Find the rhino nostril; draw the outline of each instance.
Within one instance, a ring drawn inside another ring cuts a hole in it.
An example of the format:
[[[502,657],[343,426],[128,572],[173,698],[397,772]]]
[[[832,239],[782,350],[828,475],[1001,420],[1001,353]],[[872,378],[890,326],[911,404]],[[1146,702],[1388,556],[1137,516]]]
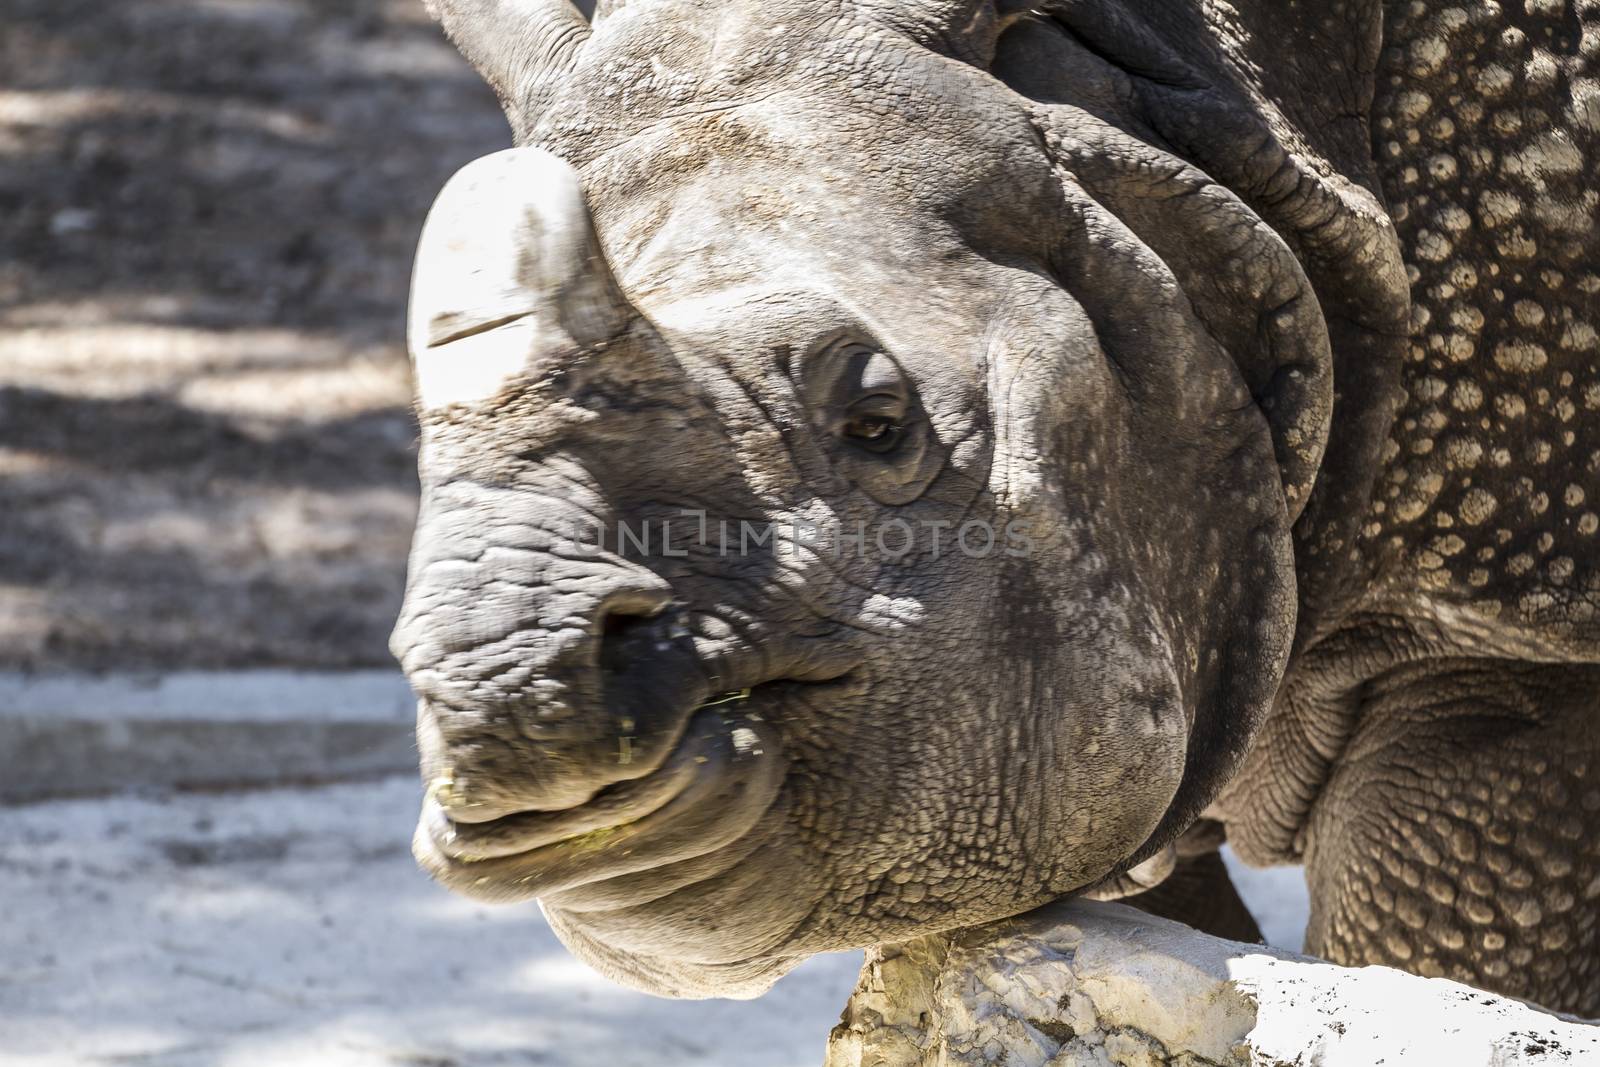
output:
[[[672,601],[671,590],[664,585],[657,587],[624,588],[610,592],[594,607],[590,616],[590,632],[598,639],[605,640],[612,634],[622,632],[637,624],[657,617]]]
[[[597,605],[592,616],[590,629],[599,666],[606,673],[622,670],[646,648],[651,621],[657,619],[671,602],[671,590],[664,585],[654,587],[627,587],[613,591]]]
[[[606,614],[599,628],[599,661],[602,671],[607,674],[621,673],[634,663],[647,645],[648,636],[645,632],[650,622],[649,616],[612,611]]]
[[[646,616],[616,612],[608,612],[603,619],[600,629],[600,638],[603,643],[609,643],[621,639],[647,621]]]

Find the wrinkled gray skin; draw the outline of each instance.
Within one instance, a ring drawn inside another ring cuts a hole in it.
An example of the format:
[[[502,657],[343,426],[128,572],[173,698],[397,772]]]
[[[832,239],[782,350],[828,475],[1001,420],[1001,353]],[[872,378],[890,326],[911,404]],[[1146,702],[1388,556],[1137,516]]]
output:
[[[1600,409],[1594,174],[1600,10],[1595,0],[1492,4],[1127,0],[630,0],[584,16],[555,0],[434,0],[435,15],[503,98],[520,149],[473,164],[442,193],[419,247],[411,335],[421,391],[423,505],[395,649],[417,689],[426,802],[416,853],[445,884],[492,900],[539,897],[562,940],[603,973],[672,996],[755,995],[807,954],[992,920],[1076,891],[1115,896],[1152,884],[1219,821],[1254,862],[1306,860],[1314,893],[1310,949],[1344,962],[1384,962],[1600,1015],[1599,555]],[[720,521],[866,525],[867,545],[780,528],[771,546],[719,552]],[[656,537],[651,552],[575,543],[574,529],[622,522]],[[953,531],[972,521],[998,532],[992,551],[958,551]]]

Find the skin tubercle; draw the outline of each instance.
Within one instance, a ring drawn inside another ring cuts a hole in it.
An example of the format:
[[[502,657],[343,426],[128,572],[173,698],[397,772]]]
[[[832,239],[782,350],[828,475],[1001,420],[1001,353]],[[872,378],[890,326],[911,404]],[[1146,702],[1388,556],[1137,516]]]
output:
[[[1600,632],[1594,595],[1600,588],[1600,322],[1600,191],[1592,184],[1600,154],[1600,7],[1531,1],[1498,5],[1390,4],[1373,126],[1374,147],[1392,215],[1405,250],[1413,298],[1412,333],[1403,370],[1405,397],[1383,451],[1383,465],[1358,544],[1372,576],[1368,610],[1421,601],[1449,601],[1492,621],[1545,638],[1548,653],[1592,659]]]

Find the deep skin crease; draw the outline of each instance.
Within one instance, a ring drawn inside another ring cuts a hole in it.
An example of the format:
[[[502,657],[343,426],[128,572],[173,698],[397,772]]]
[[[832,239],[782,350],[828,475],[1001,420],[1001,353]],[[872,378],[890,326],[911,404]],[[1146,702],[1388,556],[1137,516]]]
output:
[[[537,896],[571,950],[617,980],[671,996],[755,995],[805,955],[999,918],[1077,891],[1115,897],[1173,870],[1209,872],[1191,902],[1233,898],[1208,850],[1225,833],[1252,862],[1306,862],[1314,899],[1309,949],[1344,963],[1382,962],[1600,1015],[1600,746],[1594,729],[1600,396],[1594,194],[1600,7],[1584,2],[1495,5],[912,0],[601,4],[592,24],[564,3],[437,0],[434,14],[503,98],[520,152],[472,168],[442,195],[420,250],[411,335],[421,390],[423,504],[395,649],[417,689],[427,805],[416,841],[423,865],[452,887],[498,900]],[[903,556],[806,541],[783,523],[877,527],[894,520],[946,535]],[[466,395],[430,394],[430,375],[493,351],[515,354],[503,378]],[[574,547],[572,528],[620,523],[679,534],[650,553]],[[683,517],[781,524],[769,548],[723,554]],[[956,553],[949,532],[969,521],[1025,534],[1027,552]]]

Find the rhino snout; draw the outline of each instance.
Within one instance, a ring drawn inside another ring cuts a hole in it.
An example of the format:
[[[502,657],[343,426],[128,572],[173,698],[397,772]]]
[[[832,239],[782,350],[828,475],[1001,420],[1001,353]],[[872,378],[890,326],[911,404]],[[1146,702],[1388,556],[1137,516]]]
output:
[[[414,842],[416,858],[443,884],[483,899],[510,900],[556,894],[583,907],[598,901],[655,899],[679,864],[719,862],[701,858],[731,847],[758,826],[778,797],[788,768],[780,733],[766,718],[709,698],[724,678],[744,677],[728,657],[697,651],[687,612],[665,581],[617,557],[462,546],[428,548],[425,539],[393,644],[419,696],[418,735],[426,797]],[[424,561],[440,550],[473,563]]]
[[[648,775],[666,759],[702,694],[692,650],[675,637],[667,583],[605,559],[576,561],[549,559],[530,565],[525,552],[487,550],[474,565],[425,565],[411,586],[392,644],[420,700],[418,730],[426,780],[451,784],[436,795],[451,818],[475,823],[522,811],[557,811],[581,805],[611,784]]]

